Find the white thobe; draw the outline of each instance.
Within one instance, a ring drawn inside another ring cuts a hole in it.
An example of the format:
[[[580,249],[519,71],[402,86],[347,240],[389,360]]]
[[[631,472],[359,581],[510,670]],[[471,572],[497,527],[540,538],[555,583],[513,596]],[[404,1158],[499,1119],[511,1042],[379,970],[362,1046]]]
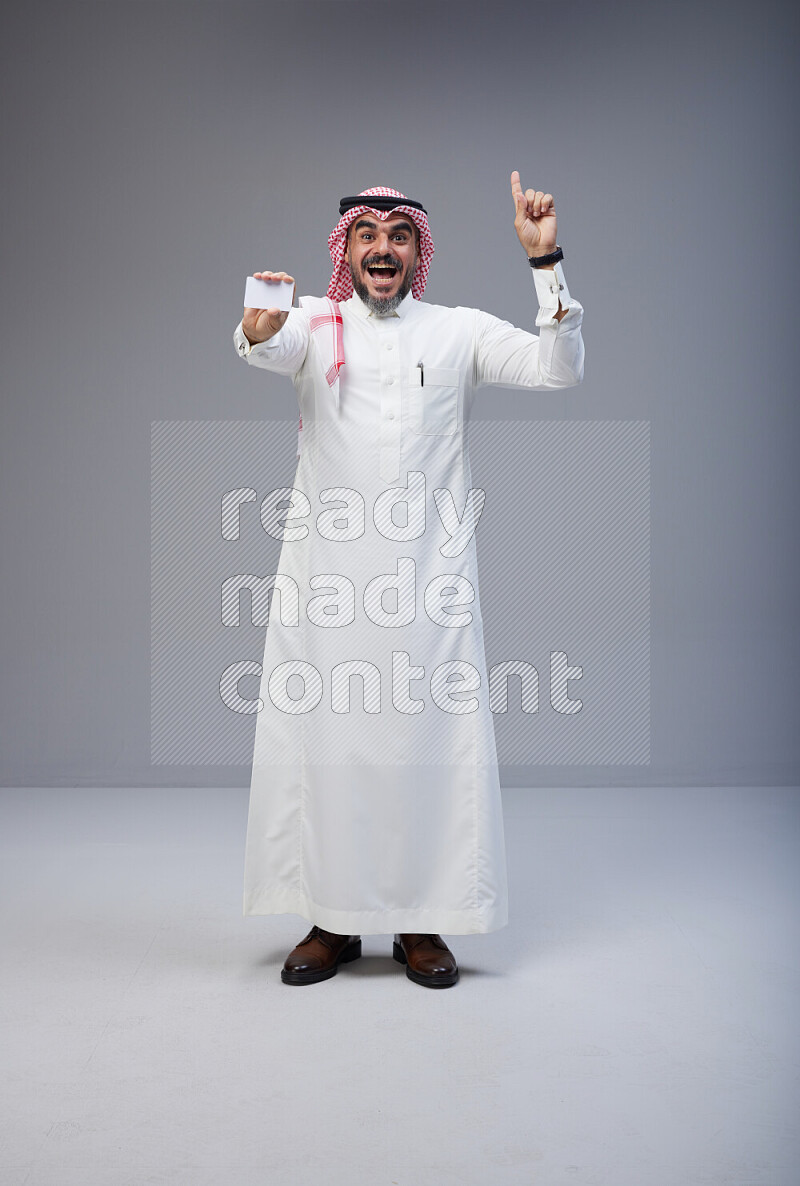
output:
[[[529,389],[570,387],[583,379],[582,307],[568,292],[561,263],[553,270],[532,270],[539,301],[538,337],[477,309],[431,305],[407,295],[393,316],[374,316],[357,295],[341,303],[345,363],[339,375],[339,407],[325,379],[322,357],[304,309],[292,309],[277,336],[251,348],[239,325],[234,333],[235,349],[251,364],[293,377],[301,412],[300,457],[292,488],[268,499],[266,523],[282,545],[270,608],[256,728],[246,842],[243,914],[294,913],[334,933],[480,933],[508,923],[507,871],[500,789],[484,649],[475,542],[484,492],[472,491],[467,429],[476,389],[489,385]],[[556,320],[559,296],[567,314]]]

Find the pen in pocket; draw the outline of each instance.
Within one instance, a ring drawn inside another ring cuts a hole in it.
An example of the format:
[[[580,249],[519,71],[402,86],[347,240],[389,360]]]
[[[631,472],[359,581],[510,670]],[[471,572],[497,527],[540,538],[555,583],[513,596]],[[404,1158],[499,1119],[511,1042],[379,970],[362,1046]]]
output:
[[[420,386],[424,386],[424,369],[422,361],[418,362],[418,367],[420,371]]]

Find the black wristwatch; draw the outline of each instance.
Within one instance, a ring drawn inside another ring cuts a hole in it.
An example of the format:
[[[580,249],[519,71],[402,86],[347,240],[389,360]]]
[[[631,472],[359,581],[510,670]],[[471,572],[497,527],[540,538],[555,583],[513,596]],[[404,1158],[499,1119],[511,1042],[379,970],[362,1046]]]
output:
[[[528,257],[529,264],[533,268],[545,267],[560,261],[564,259],[564,255],[560,246],[556,245],[556,250],[544,256],[534,257]]]

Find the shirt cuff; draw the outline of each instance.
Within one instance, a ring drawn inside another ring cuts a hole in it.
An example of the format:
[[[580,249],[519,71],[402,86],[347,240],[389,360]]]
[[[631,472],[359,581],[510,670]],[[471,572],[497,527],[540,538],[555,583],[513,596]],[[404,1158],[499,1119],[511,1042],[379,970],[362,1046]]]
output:
[[[560,261],[555,264],[553,269],[531,268],[540,308],[535,322],[536,326],[554,322],[558,324],[554,315],[558,312],[559,300],[562,308],[566,310],[570,307],[570,296]]]
[[[241,321],[234,332],[234,341],[237,352],[240,356],[247,359],[253,354],[260,356],[269,356],[269,354],[282,347],[283,340],[281,336],[283,327],[265,341],[251,344],[244,333]]]
[[[242,327],[242,321],[235,329],[233,337],[236,350],[241,357],[248,357],[252,348],[251,344],[244,333]]]

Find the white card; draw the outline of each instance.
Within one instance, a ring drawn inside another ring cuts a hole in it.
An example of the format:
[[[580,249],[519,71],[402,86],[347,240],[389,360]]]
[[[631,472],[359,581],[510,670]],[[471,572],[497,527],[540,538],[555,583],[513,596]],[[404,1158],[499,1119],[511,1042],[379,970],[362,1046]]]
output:
[[[244,307],[261,309],[276,308],[282,311],[290,311],[292,304],[294,285],[283,280],[271,281],[258,279],[251,275],[247,277],[244,301]]]

